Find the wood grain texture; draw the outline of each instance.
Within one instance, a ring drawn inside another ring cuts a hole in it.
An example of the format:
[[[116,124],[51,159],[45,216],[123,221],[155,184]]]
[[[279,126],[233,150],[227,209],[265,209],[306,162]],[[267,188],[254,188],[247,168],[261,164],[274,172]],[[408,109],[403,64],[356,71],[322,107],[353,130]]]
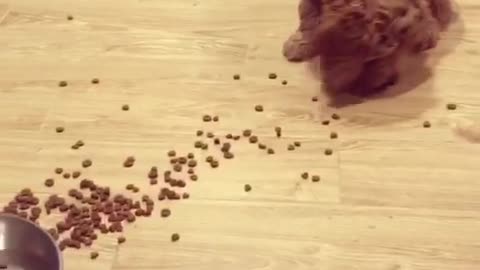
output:
[[[459,119],[477,120],[480,116],[480,6],[477,0],[457,0],[461,17],[443,37],[439,47],[434,50],[425,65],[410,66],[400,84],[388,96],[336,109],[342,118],[328,126],[321,125],[316,103],[310,101],[320,87],[304,66],[286,63],[280,55],[282,43],[296,27],[296,1],[272,1],[191,0],[171,1],[132,0],[66,1],[62,0],[0,0],[0,154],[0,203],[5,203],[22,187],[31,187],[42,199],[53,193],[62,193],[79,183],[58,178],[54,190],[43,187],[44,179],[54,176],[53,168],[80,169],[82,159],[91,158],[94,166],[82,170],[83,176],[112,187],[115,192],[121,192],[126,184],[134,182],[145,192],[154,196],[159,189],[150,187],[146,175],[150,167],[169,168],[166,152],[172,148],[181,153],[192,152],[196,129],[201,129],[223,135],[249,128],[264,142],[277,151],[270,156],[243,140],[233,144],[235,160],[221,160],[220,168],[213,170],[200,161],[199,182],[188,184],[191,200],[158,203],[153,217],[141,220],[126,229],[127,243],[118,247],[114,236],[102,236],[91,249],[64,252],[66,269],[120,269],[208,269],[251,270],[255,269],[410,270],[477,270],[480,264],[480,146],[466,142],[452,132],[451,126]],[[322,176],[320,184],[302,180],[300,174],[305,171]],[[122,163],[129,154],[138,158],[132,169],[122,169]],[[159,217],[161,204],[172,208],[172,216],[166,220]],[[207,152],[195,150],[199,161],[211,154],[219,156],[219,151],[212,147]],[[202,123],[202,114],[220,115],[219,123]],[[80,138],[87,145],[75,152],[69,147]],[[302,141],[302,147],[292,152],[286,146],[294,141]],[[51,215],[40,220],[43,225],[52,224],[59,216]],[[100,250],[100,256],[95,262],[88,259],[90,250]],[[277,140],[273,130],[275,126],[283,126],[283,137]],[[170,236],[174,231],[182,235],[179,243],[170,243]],[[457,111],[447,111],[444,105],[450,101],[459,105]],[[262,114],[252,110],[256,104],[263,104],[266,110]],[[59,80],[67,80],[69,85],[63,89],[57,86]],[[67,129],[62,135],[54,132],[59,124]],[[421,127],[424,120],[432,121],[431,129]],[[338,140],[328,138],[331,131],[339,132]],[[245,193],[242,186],[252,184],[253,192]],[[268,80],[270,71],[278,74],[278,80]],[[332,157],[322,154],[326,148],[334,149]],[[91,85],[91,78],[100,78],[100,85]],[[130,104],[128,113],[121,110],[122,104]],[[241,80],[233,81],[232,74],[241,74]],[[285,78],[289,85],[280,85]]]

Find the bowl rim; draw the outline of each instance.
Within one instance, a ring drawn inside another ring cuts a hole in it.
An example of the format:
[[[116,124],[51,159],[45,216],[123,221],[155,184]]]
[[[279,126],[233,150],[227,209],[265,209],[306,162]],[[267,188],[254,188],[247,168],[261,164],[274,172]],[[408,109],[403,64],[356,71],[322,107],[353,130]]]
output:
[[[63,258],[62,253],[56,243],[56,240],[44,229],[39,225],[27,219],[22,218],[14,214],[8,213],[0,212],[0,220],[3,218],[11,219],[15,219],[21,222],[23,222],[29,225],[34,227],[41,233],[47,236],[53,246],[54,246],[59,264],[59,269],[57,270],[63,270]]]

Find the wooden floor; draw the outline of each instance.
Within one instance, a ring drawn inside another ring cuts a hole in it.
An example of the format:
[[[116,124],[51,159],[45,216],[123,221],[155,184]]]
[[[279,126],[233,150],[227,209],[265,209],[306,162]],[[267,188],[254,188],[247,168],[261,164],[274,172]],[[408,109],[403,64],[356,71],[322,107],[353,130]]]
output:
[[[156,197],[159,187],[150,187],[146,176],[150,166],[158,166],[162,171],[170,168],[166,152],[174,148],[179,154],[194,151],[199,161],[199,182],[188,183],[189,200],[158,202],[153,216],[139,221],[125,230],[126,243],[118,247],[115,235],[103,236],[89,249],[64,251],[65,270],[171,269],[192,270],[314,269],[403,270],[478,270],[480,262],[480,145],[469,143],[452,132],[452,124],[461,119],[474,120],[480,118],[480,3],[476,0],[458,0],[461,17],[449,31],[424,67],[416,65],[395,90],[397,94],[335,109],[342,118],[326,127],[319,122],[317,105],[310,100],[318,92],[319,84],[303,65],[288,64],[281,56],[281,44],[296,27],[296,1],[252,0],[190,0],[168,1],[138,0],[36,0],[0,1],[0,203],[6,203],[22,188],[30,186],[42,199],[53,193],[64,194],[68,189],[78,185],[78,180],[65,180],[56,176],[57,185],[50,189],[43,186],[45,178],[54,177],[53,168],[80,169],[82,159],[91,158],[94,166],[82,170],[82,174],[119,192],[129,183],[135,183],[144,192]],[[225,161],[212,143],[207,151],[193,149],[198,128],[222,136],[251,128],[262,142],[275,150],[275,155],[269,155],[244,139],[232,142],[235,159]],[[212,169],[203,161],[210,154],[220,159],[220,168]],[[319,183],[303,180],[299,176],[305,171],[322,177]],[[137,157],[135,167],[128,169],[122,168],[122,162],[130,155]],[[162,204],[172,209],[172,217],[162,220],[159,213]],[[219,123],[203,123],[203,114],[219,115]],[[59,218],[56,214],[41,219],[42,225],[51,225]],[[83,140],[86,146],[76,151],[69,147],[77,140]],[[287,145],[296,140],[303,144],[294,151],[287,151]],[[274,126],[283,127],[283,138],[275,138]],[[179,233],[182,239],[175,244],[170,242],[171,233]],[[93,249],[101,253],[95,262],[88,258]],[[450,102],[458,104],[458,110],[448,111],[445,105]],[[264,105],[264,113],[254,112],[255,104]],[[421,127],[426,119],[433,125],[429,130]],[[65,126],[65,133],[55,133],[56,126]],[[267,78],[271,71],[279,75],[275,81]],[[68,81],[68,87],[57,87],[60,80]],[[250,193],[243,192],[245,183],[253,187]],[[130,104],[130,111],[121,111],[122,104]],[[331,156],[323,155],[326,148],[334,149]],[[331,131],[338,133],[339,139],[330,139]],[[241,80],[233,81],[232,74],[241,74]],[[100,79],[99,85],[89,83],[95,77]]]

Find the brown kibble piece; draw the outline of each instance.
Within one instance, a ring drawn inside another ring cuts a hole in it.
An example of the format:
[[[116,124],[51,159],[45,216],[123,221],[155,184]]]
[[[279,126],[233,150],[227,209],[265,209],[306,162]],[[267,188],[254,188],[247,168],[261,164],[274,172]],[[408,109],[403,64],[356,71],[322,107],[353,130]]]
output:
[[[76,171],[75,170],[72,174],[72,177],[75,179],[79,177],[80,177],[81,173],[82,172]]]
[[[333,120],[339,120],[340,118],[340,116],[338,114],[334,113],[333,113],[331,117]]]
[[[217,168],[219,166],[219,162],[217,160],[213,160],[210,164],[212,168]]]
[[[233,77],[234,80],[240,80],[240,75],[238,74],[234,74]]]
[[[426,128],[430,128],[431,127],[431,123],[428,121],[424,121],[423,123],[423,127]]]
[[[189,168],[187,171],[188,174],[194,174],[194,172],[195,172],[193,168]]]
[[[194,159],[195,155],[192,153],[188,153],[187,156],[188,159]]]
[[[224,158],[227,159],[233,159],[234,158],[234,154],[230,152],[224,152]]]
[[[282,85],[287,85],[288,83],[288,81],[287,80],[283,80],[282,83]]]
[[[169,150],[171,151],[168,151],[167,155],[170,157],[175,157],[176,156],[176,152],[173,150]]]
[[[256,105],[255,107],[255,111],[258,112],[263,112],[264,110],[263,106],[261,105]]]
[[[126,186],[126,190],[132,190],[136,187],[132,184],[127,184]]]
[[[167,208],[163,209],[161,211],[161,217],[165,218],[170,216],[171,214],[171,210]]]
[[[99,253],[94,251],[95,252],[91,252],[90,255],[90,259],[94,260],[98,258],[99,257]]]
[[[63,176],[65,179],[69,179],[71,176],[71,174],[67,172],[66,171],[63,175]]]
[[[173,235],[172,233],[171,240],[172,242],[176,242],[180,240],[180,235],[178,233],[174,233]]]
[[[258,148],[262,150],[264,150],[268,147],[264,144],[260,143],[259,145],[258,143]]]
[[[176,164],[173,166],[173,170],[176,172],[181,172],[182,170],[182,166],[180,164]]]
[[[282,130],[281,127],[277,127],[279,126],[275,127],[275,130],[274,128],[277,137],[280,138],[282,134]]]
[[[63,169],[59,167],[57,168],[53,171],[57,174],[62,174],[63,170]]]
[[[447,109],[450,110],[456,110],[457,106],[456,104],[452,103],[448,103],[446,106]]]
[[[317,102],[318,101],[318,97],[314,96],[313,96],[311,100],[313,101],[311,102]]]
[[[246,192],[250,192],[252,189],[251,185],[247,184],[245,184],[244,187],[244,191]]]
[[[228,133],[225,137],[228,139],[233,139],[234,136],[233,135],[229,133],[229,135]]]
[[[319,182],[320,181],[320,177],[317,175],[313,175],[312,178],[312,182]]]
[[[196,174],[192,174],[190,177],[191,180],[193,181],[197,181],[198,180],[198,176]]]
[[[150,185],[157,185],[158,184],[158,180],[155,178],[151,178],[150,181]]]
[[[206,162],[210,163],[214,160],[213,156],[207,156],[206,161]]]
[[[217,145],[219,145],[221,142],[219,138],[215,138],[214,140],[214,144]]]
[[[92,161],[89,159],[87,159],[82,162],[82,167],[87,168],[91,166],[92,165]]]
[[[338,138],[338,134],[335,132],[331,132],[330,134],[330,138],[333,139],[337,139]]]
[[[215,122],[218,122],[219,120],[219,116],[215,116],[211,119]]]
[[[330,121],[328,120],[324,120],[323,122],[322,120],[322,125],[329,125],[330,123]]]
[[[204,115],[202,118],[203,121],[206,122],[211,122],[212,121],[212,117],[209,115]]]
[[[328,148],[326,149],[325,149],[324,153],[326,153],[324,154],[328,156],[333,154],[333,150],[329,148]]]
[[[208,148],[208,144],[206,143],[204,143],[201,148],[203,150],[207,150]]]
[[[277,74],[275,73],[269,73],[268,78],[271,79],[276,79],[277,78]]]
[[[123,111],[128,111],[130,108],[128,104],[123,104],[125,105],[121,105],[123,106],[121,107]]]
[[[306,180],[310,177],[309,176],[308,172],[304,172],[301,174],[301,178],[305,180]]]
[[[189,160],[187,165],[191,168],[193,168],[197,166],[197,161],[192,159],[190,160]]]
[[[122,236],[119,236],[117,240],[118,244],[122,244],[126,242],[126,238]]]
[[[233,135],[233,140],[237,141],[240,140],[241,136],[239,135],[235,135],[234,137]]]
[[[59,87],[66,87],[68,85],[67,81],[61,81],[58,83]]]
[[[249,142],[252,144],[254,144],[258,142],[258,137],[256,136],[250,136],[249,138]]]
[[[178,163],[183,165],[187,163],[187,158],[185,157],[179,157],[178,159]]]
[[[295,150],[295,146],[291,144],[289,144],[287,148],[288,151],[292,151]]]
[[[295,141],[294,144],[295,147],[300,147],[301,145],[302,144],[298,141]]]
[[[227,142],[225,144],[224,142],[221,148],[222,153],[223,152],[227,152],[230,151],[231,147],[231,144]]]
[[[93,78],[91,81],[92,84],[98,84],[99,83],[99,79],[97,78]]]
[[[46,187],[50,187],[54,186],[55,182],[54,184],[54,179],[48,178],[50,179],[46,179],[45,181],[45,185]]]
[[[56,132],[59,133],[63,133],[65,129],[64,127],[60,126],[58,127],[56,127]]]
[[[67,20],[72,20],[75,18],[71,15],[68,15],[67,18]]]
[[[244,137],[248,137],[251,136],[252,132],[250,129],[245,129],[247,130],[244,130],[242,134],[243,134]]]
[[[201,130],[197,130],[196,133],[197,136],[201,136],[205,133]]]
[[[211,132],[207,132],[206,136],[208,137],[206,138],[214,138],[214,134]]]
[[[271,148],[270,147],[267,151],[267,153],[271,155],[275,154],[275,151]]]
[[[195,141],[194,146],[196,148],[202,148],[203,144],[203,142],[199,141]]]
[[[189,199],[190,197],[189,193],[186,192],[182,194],[182,198],[185,199]]]

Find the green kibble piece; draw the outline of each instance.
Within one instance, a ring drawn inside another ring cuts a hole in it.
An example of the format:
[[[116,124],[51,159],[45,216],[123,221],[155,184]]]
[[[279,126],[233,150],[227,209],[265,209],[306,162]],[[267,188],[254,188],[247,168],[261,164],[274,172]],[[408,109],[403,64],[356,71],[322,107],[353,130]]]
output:
[[[338,134],[335,132],[331,132],[330,134],[330,138],[333,139],[337,139],[338,138]]]
[[[448,110],[456,110],[457,106],[456,104],[452,103],[448,103],[446,107],[447,107]]]
[[[327,150],[326,148],[324,152],[325,154],[325,155],[329,156],[333,154],[333,150],[329,148],[327,148]]]
[[[244,187],[244,191],[246,192],[250,192],[252,189],[251,185],[247,184],[245,184]]]
[[[233,77],[234,80],[240,80],[241,77],[240,74],[234,74]]]
[[[100,82],[98,78],[93,78],[91,81],[92,84],[99,84],[99,82]]]
[[[173,235],[172,233],[171,240],[172,242],[176,242],[180,240],[180,235],[178,233],[174,233]]]
[[[320,177],[317,175],[313,175],[312,178],[312,182],[319,182],[320,181]]]
[[[276,79],[277,78],[277,74],[275,73],[269,73],[268,78],[271,79]]]
[[[60,86],[58,87],[66,87],[68,85],[67,81],[60,81],[58,85]]]
[[[431,123],[428,121],[424,121],[423,123],[423,127],[426,128],[430,128],[431,127]]]

